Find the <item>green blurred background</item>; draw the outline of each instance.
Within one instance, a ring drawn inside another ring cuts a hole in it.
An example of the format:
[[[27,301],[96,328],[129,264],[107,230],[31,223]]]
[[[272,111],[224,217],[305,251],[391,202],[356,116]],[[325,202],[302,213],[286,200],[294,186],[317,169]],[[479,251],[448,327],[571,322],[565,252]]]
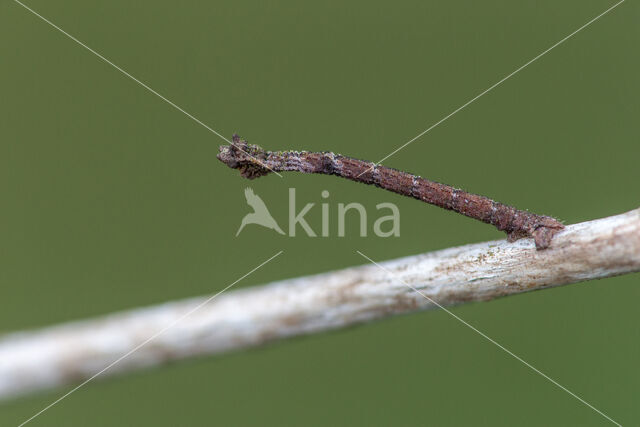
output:
[[[288,187],[297,188],[298,204],[317,203],[307,219],[319,231],[321,190],[330,191],[332,238],[286,237],[254,225],[234,237],[242,217],[249,211],[242,192],[249,183],[215,159],[221,140],[12,1],[0,5],[0,333],[36,327],[220,290],[281,249],[286,253],[238,284],[238,288],[365,263],[356,249],[379,261],[504,236],[490,226],[373,188],[327,176],[270,176],[250,183],[283,227],[287,223]],[[203,1],[90,2],[29,0],[28,5],[228,138],[235,132],[270,149],[330,150],[373,161],[381,158],[612,5],[610,1],[428,1],[271,2]],[[91,383],[33,421],[30,426],[197,425],[603,425],[606,420],[442,312],[423,312],[355,328],[278,343],[262,349],[186,362],[157,370]],[[572,223],[620,213],[638,207],[640,62],[638,56],[640,6],[629,0],[389,159],[384,163]],[[454,308],[456,313],[622,424],[636,424],[640,418],[638,399],[640,346],[637,307],[639,275],[635,274]],[[356,218],[349,219],[347,237],[335,238],[338,202],[364,203],[375,220],[377,203],[394,202],[401,210],[401,238],[359,237]],[[0,405],[0,425],[16,425],[67,391],[60,389]]]

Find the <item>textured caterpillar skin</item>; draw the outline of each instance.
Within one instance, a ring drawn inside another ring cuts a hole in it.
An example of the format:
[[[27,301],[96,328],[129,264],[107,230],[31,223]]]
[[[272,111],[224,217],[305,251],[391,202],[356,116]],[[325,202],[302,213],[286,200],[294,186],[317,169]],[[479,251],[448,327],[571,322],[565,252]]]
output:
[[[538,250],[548,248],[554,235],[563,229],[564,225],[552,217],[538,215],[497,202],[486,197],[470,193],[405,172],[368,162],[328,152],[286,151],[271,152],[242,140],[234,134],[232,145],[221,146],[217,158],[231,168],[239,169],[243,178],[254,179],[272,172],[291,171],[335,175],[354,181],[372,185],[444,208],[495,226],[499,230],[507,232],[509,242],[526,237],[533,237]]]

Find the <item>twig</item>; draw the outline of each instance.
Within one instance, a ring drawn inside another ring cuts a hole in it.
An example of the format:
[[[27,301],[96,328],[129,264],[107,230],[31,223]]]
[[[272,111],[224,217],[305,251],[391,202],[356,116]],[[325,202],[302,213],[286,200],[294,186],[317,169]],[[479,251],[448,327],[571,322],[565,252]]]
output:
[[[221,146],[217,158],[231,168],[239,169],[243,177],[253,179],[277,171],[291,171],[335,175],[357,182],[374,185],[399,194],[410,197],[447,209],[492,225],[498,229],[507,233],[510,242],[526,237],[534,237],[537,249],[545,249],[549,246],[554,235],[563,229],[564,225],[554,218],[535,214],[500,203],[483,196],[474,194],[412,174],[365,161],[344,156],[330,152],[284,151],[273,152],[265,150],[257,145],[250,144],[234,135],[230,146]]]
[[[313,276],[286,280],[248,289],[226,292],[105,372],[105,376],[164,364],[171,361],[247,348],[294,336],[314,333],[434,307],[428,300],[405,285],[410,285],[443,307],[473,301],[487,301],[498,297],[587,280],[640,271],[640,208],[624,214],[569,226],[555,237],[549,250],[537,251],[529,238],[511,244],[503,240],[475,244],[383,262],[384,270],[372,264]],[[200,297],[117,313],[104,317],[69,323],[40,330],[11,334],[0,340],[0,398],[7,398],[51,387],[84,381],[206,299]]]

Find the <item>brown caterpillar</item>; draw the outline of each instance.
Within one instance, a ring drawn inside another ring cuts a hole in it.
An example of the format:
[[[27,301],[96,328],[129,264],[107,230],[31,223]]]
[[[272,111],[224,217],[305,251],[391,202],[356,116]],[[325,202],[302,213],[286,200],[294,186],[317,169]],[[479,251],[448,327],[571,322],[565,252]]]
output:
[[[240,139],[238,135],[234,135],[232,144],[221,146],[217,158],[231,168],[238,169],[243,177],[253,179],[273,172],[294,171],[305,173],[315,173],[339,176],[354,181],[375,186],[447,209],[494,226],[499,230],[507,233],[509,242],[526,237],[534,238],[537,250],[548,248],[554,235],[563,229],[564,225],[552,217],[538,215],[500,203],[486,197],[470,193],[405,172],[368,162],[328,152],[286,151],[271,152]]]

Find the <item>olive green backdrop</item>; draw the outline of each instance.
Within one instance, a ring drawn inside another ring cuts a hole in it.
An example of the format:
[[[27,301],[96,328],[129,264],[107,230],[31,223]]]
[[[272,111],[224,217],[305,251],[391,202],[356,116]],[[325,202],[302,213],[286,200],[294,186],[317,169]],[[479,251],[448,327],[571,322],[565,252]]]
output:
[[[284,254],[238,284],[238,288],[365,263],[356,249],[379,261],[504,236],[490,226],[373,188],[327,176],[269,176],[250,183],[284,228],[288,214],[288,187],[297,188],[298,204],[316,202],[308,221],[319,232],[321,190],[329,190],[331,238],[286,237],[253,225],[234,238],[242,217],[249,211],[242,192],[249,183],[214,158],[223,141],[12,1],[0,3],[0,332],[29,328],[218,291],[281,249]],[[192,1],[98,2],[29,0],[26,4],[229,138],[235,132],[270,149],[330,150],[365,159],[378,160],[612,5],[611,1],[418,1],[278,2]],[[287,341],[256,350],[186,362],[157,370],[91,383],[33,421],[32,426],[357,425],[603,425],[606,420],[441,311],[399,317],[351,329]],[[629,0],[392,157],[384,163],[572,223],[620,213],[638,207],[639,182],[640,6]],[[637,424],[640,355],[637,300],[640,295],[636,274],[458,307],[453,311],[622,424]],[[347,238],[337,238],[337,203],[360,202],[369,209],[371,230],[378,202],[394,202],[401,210],[401,238],[358,237],[356,218],[347,219]],[[68,390],[60,389],[0,405],[0,425],[16,425]]]

